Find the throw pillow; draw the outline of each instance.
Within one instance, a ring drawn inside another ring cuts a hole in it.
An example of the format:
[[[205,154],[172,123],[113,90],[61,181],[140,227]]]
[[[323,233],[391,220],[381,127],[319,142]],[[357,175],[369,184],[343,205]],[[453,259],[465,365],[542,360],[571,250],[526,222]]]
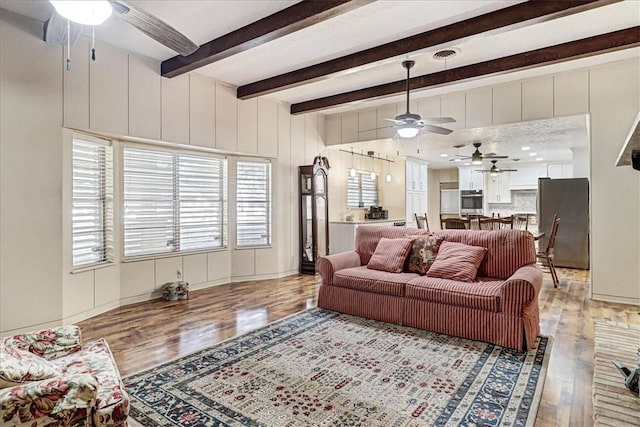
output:
[[[432,265],[435,259],[443,239],[432,235],[425,236],[420,236],[413,241],[412,249],[409,257],[407,270],[410,272],[417,273],[421,275],[425,275]]]
[[[374,253],[368,263],[366,268],[396,273],[400,273],[412,245],[412,240],[403,238],[393,239],[381,238],[377,245]]]
[[[487,251],[485,247],[472,246],[460,243],[444,241],[440,246],[434,262],[431,267],[427,272],[426,276],[466,282],[472,282],[475,278],[479,267]]]
[[[0,389],[11,387],[32,381],[38,381],[51,378],[64,374],[54,363],[23,350],[13,349],[8,349],[0,345]]]

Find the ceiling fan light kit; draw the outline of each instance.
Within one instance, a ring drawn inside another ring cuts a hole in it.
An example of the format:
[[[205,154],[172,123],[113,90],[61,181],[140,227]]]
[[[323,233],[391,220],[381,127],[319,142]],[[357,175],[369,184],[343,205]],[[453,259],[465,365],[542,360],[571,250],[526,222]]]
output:
[[[113,10],[110,3],[105,0],[97,0],[83,1],[79,0],[69,1],[60,1],[50,0],[57,13],[69,20],[84,25],[100,25],[111,16]]]

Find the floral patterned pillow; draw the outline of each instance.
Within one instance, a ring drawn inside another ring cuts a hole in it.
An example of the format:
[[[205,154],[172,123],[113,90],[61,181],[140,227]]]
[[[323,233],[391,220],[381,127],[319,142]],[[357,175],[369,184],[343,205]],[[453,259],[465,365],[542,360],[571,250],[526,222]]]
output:
[[[421,275],[425,275],[435,260],[438,250],[443,239],[432,235],[427,235],[425,236],[421,236],[414,239],[412,249],[408,260],[408,264],[407,268],[409,272],[417,273]]]
[[[0,389],[11,387],[32,381],[38,381],[51,378],[64,374],[55,364],[47,360],[26,351],[14,349],[7,349],[3,346],[0,346]]]

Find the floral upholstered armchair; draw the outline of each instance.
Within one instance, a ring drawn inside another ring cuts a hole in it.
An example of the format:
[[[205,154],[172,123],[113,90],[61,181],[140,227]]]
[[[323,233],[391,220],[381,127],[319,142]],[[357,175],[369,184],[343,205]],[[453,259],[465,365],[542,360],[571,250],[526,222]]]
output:
[[[77,326],[64,326],[5,338],[0,341],[0,425],[25,427],[100,426],[111,427],[126,426],[129,409],[129,401],[112,354],[105,340],[101,339],[82,344],[80,331]]]

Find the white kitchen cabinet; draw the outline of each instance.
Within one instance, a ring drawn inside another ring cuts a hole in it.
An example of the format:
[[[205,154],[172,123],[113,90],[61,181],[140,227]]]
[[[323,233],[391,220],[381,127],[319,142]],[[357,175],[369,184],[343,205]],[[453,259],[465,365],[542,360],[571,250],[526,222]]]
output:
[[[549,164],[548,167],[548,174],[547,174],[549,178],[573,178],[573,165],[570,163],[559,163],[557,164]]]
[[[510,173],[509,171],[497,174],[497,176],[489,176],[487,184],[487,199],[488,203],[511,203]]]
[[[540,164],[536,163],[537,164],[525,165],[521,164],[512,166],[518,171],[510,173],[510,186],[511,190],[515,190],[538,189],[538,178],[548,176],[547,171],[547,163]]]
[[[459,190],[484,190],[484,177],[482,172],[475,172],[476,169],[482,168],[482,165],[477,166],[463,167],[459,167]]]
[[[406,215],[407,225],[415,224],[414,213],[426,213],[428,208],[427,187],[428,170],[426,164],[413,161],[407,159],[406,166],[406,188],[405,197]]]
[[[412,191],[427,192],[427,166],[424,164],[407,161],[406,164],[406,191]]]

